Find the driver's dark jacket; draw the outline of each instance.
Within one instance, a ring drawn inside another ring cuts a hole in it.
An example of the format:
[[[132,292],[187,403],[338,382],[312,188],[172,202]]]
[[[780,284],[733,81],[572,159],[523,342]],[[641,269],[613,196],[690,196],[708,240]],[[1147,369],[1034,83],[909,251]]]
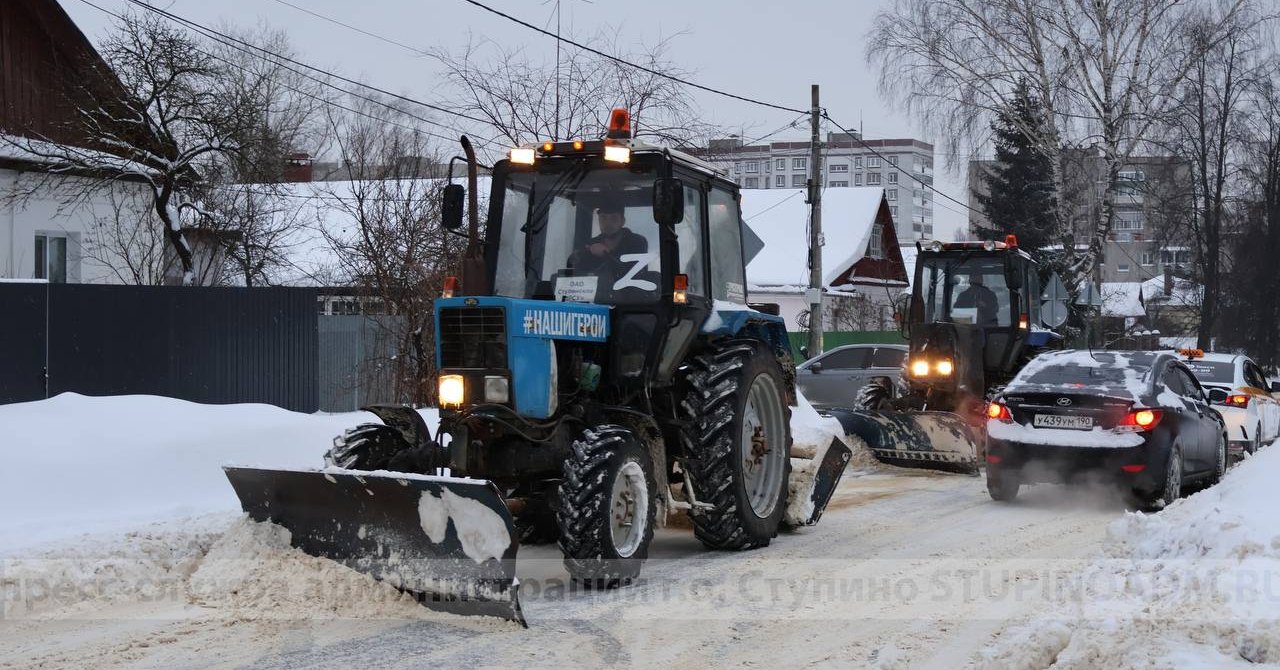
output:
[[[592,238],[585,247],[575,254],[575,270],[579,272],[595,272],[610,264],[614,263],[622,256],[629,254],[644,253],[648,251],[648,241],[642,236],[623,226],[614,236],[609,236],[602,233]],[[612,251],[600,256],[593,255],[589,250],[590,245],[600,243],[608,245],[610,238],[615,238]]]
[[[992,290],[984,286],[971,285],[957,296],[954,307],[961,308],[976,308],[977,314],[977,325],[984,326],[998,325],[998,299]]]

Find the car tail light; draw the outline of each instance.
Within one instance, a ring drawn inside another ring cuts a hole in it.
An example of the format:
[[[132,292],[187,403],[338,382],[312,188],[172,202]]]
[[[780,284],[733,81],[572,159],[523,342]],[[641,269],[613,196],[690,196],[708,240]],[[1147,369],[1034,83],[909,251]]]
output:
[[[1250,396],[1242,394],[1234,394],[1227,397],[1224,404],[1233,407],[1247,407],[1251,399]]]
[[[1130,411],[1119,424],[1121,428],[1127,427],[1134,431],[1147,431],[1153,429],[1159,422],[1163,415],[1163,411],[1158,409],[1139,409]]]
[[[986,462],[990,464],[999,464],[1002,462],[1002,458],[1000,456],[991,454],[987,454],[985,458]]]
[[[1007,406],[997,402],[993,402],[988,405],[986,414],[988,418],[1000,421],[1006,423],[1012,423],[1012,419],[1011,414]]]
[[[1121,471],[1132,474],[1141,472],[1145,470],[1145,464],[1127,464],[1121,466]]]

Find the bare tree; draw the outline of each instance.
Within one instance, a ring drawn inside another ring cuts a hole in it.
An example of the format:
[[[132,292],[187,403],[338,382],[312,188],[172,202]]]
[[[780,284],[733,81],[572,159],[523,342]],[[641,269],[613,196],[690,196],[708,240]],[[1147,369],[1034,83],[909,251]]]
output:
[[[512,144],[575,138],[593,138],[603,134],[610,107],[626,107],[631,113],[634,134],[673,144],[691,143],[714,133],[713,127],[703,122],[687,88],[668,78],[639,70],[583,50],[568,50],[557,63],[536,62],[521,48],[512,49],[488,40],[473,41],[457,53],[437,51],[431,55],[442,65],[446,79],[459,91],[454,107],[470,116],[485,120],[486,130]],[[679,78],[689,74],[668,58],[670,38],[632,52],[618,47],[618,33],[601,32],[584,42],[599,50]]]
[[[439,180],[417,178],[417,169],[406,171],[404,158],[435,160],[435,153],[424,134],[414,130],[407,120],[378,107],[364,103],[361,116],[331,116],[331,126],[339,154],[349,172],[360,177],[350,182],[324,184],[321,196],[327,199],[320,230],[336,253],[341,270],[351,285],[363,289],[398,320],[394,335],[398,350],[389,359],[374,362],[392,370],[397,399],[419,403],[431,401],[434,373],[432,305],[461,248],[440,225],[439,198],[443,185]]]
[[[76,111],[70,136],[91,138],[86,149],[37,140],[15,139],[20,148],[48,164],[50,173],[92,174],[97,179],[81,181],[90,192],[111,189],[118,180],[137,180],[149,187],[150,205],[180,266],[184,283],[195,282],[195,263],[191,247],[184,233],[182,210],[194,204],[188,194],[201,175],[243,148],[252,100],[226,85],[217,60],[203,51],[191,35],[155,16],[124,15],[98,49],[123,87],[108,87],[85,84],[74,102]],[[72,197],[88,197],[86,192]]]
[[[882,89],[944,137],[955,155],[983,144],[983,129],[1021,81],[1026,81],[1053,121],[1042,128],[1025,127],[1028,141],[1053,159],[1059,207],[1057,218],[1061,235],[1073,232],[1067,214],[1073,206],[1065,188],[1064,159],[1073,147],[1092,147],[1106,164],[1102,213],[1088,234],[1090,247],[1074,264],[1068,280],[1073,287],[1092,276],[1112,226],[1119,173],[1126,160],[1149,140],[1152,127],[1176,103],[1175,93],[1196,59],[1249,4],[1249,0],[1230,0],[1204,25],[1205,43],[1187,43],[1179,26],[1198,12],[1196,6],[1181,0],[898,0],[893,8],[877,16],[868,48],[869,61],[880,64]]]

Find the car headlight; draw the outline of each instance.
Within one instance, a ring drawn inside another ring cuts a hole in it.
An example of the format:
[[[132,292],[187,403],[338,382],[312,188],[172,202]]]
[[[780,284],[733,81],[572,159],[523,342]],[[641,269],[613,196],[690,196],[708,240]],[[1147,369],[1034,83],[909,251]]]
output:
[[[920,377],[928,376],[930,368],[928,361],[923,359],[918,359],[910,363],[910,371],[913,376]]]
[[[484,398],[487,403],[506,403],[509,399],[509,383],[506,377],[500,376],[486,376],[484,382]]]
[[[952,361],[948,359],[939,360],[935,365],[935,371],[942,376],[950,376],[954,370],[954,365]]]
[[[462,375],[450,374],[440,376],[438,382],[438,399],[441,407],[457,407],[462,405],[465,399],[465,383]]]

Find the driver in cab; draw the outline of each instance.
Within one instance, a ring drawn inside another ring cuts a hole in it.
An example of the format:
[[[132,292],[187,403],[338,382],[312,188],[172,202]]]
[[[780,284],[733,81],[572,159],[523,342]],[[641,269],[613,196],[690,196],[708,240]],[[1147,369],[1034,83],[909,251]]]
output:
[[[984,285],[984,279],[981,273],[975,272],[969,275],[969,284],[956,298],[953,307],[958,308],[976,308],[976,325],[987,327],[999,325],[998,312],[999,303],[995,292]]]
[[[610,203],[601,206],[596,211],[600,234],[595,236],[581,249],[574,253],[574,269],[579,272],[596,273],[619,262],[622,256],[630,254],[645,254],[648,250],[648,243],[644,237],[626,228],[624,210],[621,204]]]

